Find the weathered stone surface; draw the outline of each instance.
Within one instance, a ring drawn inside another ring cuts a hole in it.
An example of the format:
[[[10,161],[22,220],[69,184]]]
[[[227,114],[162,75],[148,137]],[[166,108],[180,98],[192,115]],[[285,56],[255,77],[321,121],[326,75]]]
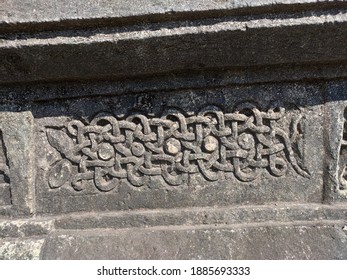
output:
[[[149,210],[103,213],[73,214],[50,217],[44,219],[32,218],[1,222],[0,229],[7,234],[0,243],[0,259],[40,258],[53,259],[152,259],[160,258],[171,259],[274,259],[346,259],[346,218],[347,206],[342,204],[333,206],[317,204],[282,205],[252,206],[214,208],[210,207],[163,210]]]
[[[74,214],[69,217],[58,217],[43,221],[29,219],[11,222],[12,226],[42,228],[33,235],[40,235],[34,239],[20,239],[14,240],[13,237],[25,236],[14,231],[6,236],[12,239],[2,241],[0,245],[1,250],[0,259],[38,258],[61,259],[130,259],[134,258],[145,259],[165,258],[170,259],[228,258],[239,259],[344,259],[346,255],[346,224],[343,220],[346,216],[346,207],[296,205],[298,206],[288,206],[225,208],[216,209],[208,208],[162,211],[146,211],[130,213],[114,213],[84,216]],[[11,223],[1,223],[2,229]],[[32,233],[24,235],[30,238]],[[51,226],[55,219],[55,227]]]
[[[39,236],[47,234],[52,230],[54,226],[52,220],[14,220],[0,221],[0,238],[11,238],[26,237]]]
[[[2,180],[0,185],[7,193],[4,192],[5,205],[10,206],[9,211],[16,215],[28,214],[33,212],[34,204],[34,155],[33,118],[30,112],[2,112],[0,114],[0,161],[0,180]],[[0,206],[0,212],[7,211],[5,207]]]
[[[20,260],[32,260],[39,259],[44,240],[42,239],[35,239],[31,240],[27,240],[5,241],[0,240],[0,260],[9,260],[13,259]]]
[[[346,112],[347,102],[343,97],[346,90],[346,82],[329,84],[328,90],[329,92],[328,101],[326,107],[327,114],[328,132],[327,136],[328,142],[328,151],[327,155],[329,160],[328,164],[327,181],[327,190],[326,199],[330,201],[346,201],[347,197],[346,167],[347,163],[346,151],[347,115],[347,110]]]
[[[94,0],[87,3],[83,0],[50,2],[43,0],[32,1],[28,0],[22,1],[8,0],[3,2],[0,14],[1,21],[0,22],[1,31],[12,31],[18,24],[22,29],[29,28],[25,25],[34,24],[38,28],[42,23],[43,27],[49,23],[54,26],[68,26],[70,21],[85,19],[89,21],[96,20],[100,23],[108,24],[107,19],[113,19],[113,23],[123,24],[129,21],[139,21],[145,19],[148,21],[159,20],[163,18],[175,18],[175,16],[186,13],[194,12],[198,16],[203,17],[209,14],[216,15],[242,13],[242,9],[248,9],[254,12],[265,10],[277,9],[282,10],[291,9],[295,4],[297,9],[311,7],[313,3],[318,7],[326,7],[327,4],[334,7],[339,7],[343,4],[343,0],[335,0],[333,4],[328,0],[281,0],[277,1],[271,0],[237,0],[215,1],[198,0],[194,1],[178,0],[148,0],[140,4],[136,0],[120,1],[116,1]]]
[[[344,224],[335,223],[326,225],[314,224],[307,222],[303,224],[273,224],[269,225],[251,224],[246,227],[229,227],[225,226],[217,227],[191,227],[151,228],[138,231],[127,229],[114,231],[110,230],[98,230],[78,232],[62,232],[47,239],[42,250],[42,259],[170,259],[345,259],[347,254],[347,235],[343,230]]]
[[[157,258],[180,259],[346,259],[347,181],[347,101],[345,93],[347,89],[347,1],[288,0],[284,1],[147,1],[142,6],[135,1],[29,1],[10,0],[1,5],[0,14],[0,259],[153,259]]]
[[[297,11],[289,5],[288,15],[275,8],[282,5],[272,5],[273,1],[257,1],[259,5],[265,4],[270,10],[261,11],[255,18],[252,11],[247,18],[244,14],[233,16],[209,15],[196,19],[193,13],[189,13],[182,19],[169,19],[163,22],[157,21],[140,25],[130,21],[124,26],[113,26],[97,29],[83,26],[84,20],[77,21],[83,25],[74,24],[76,31],[72,31],[68,28],[55,34],[49,31],[30,30],[25,33],[20,29],[9,34],[4,34],[0,44],[0,59],[4,62],[0,66],[0,84],[40,81],[107,79],[123,79],[128,77],[197,71],[220,68],[238,69],[243,68],[289,64],[301,65],[318,63],[331,64],[337,61],[345,63],[347,56],[345,45],[347,38],[346,17],[346,2],[338,1],[341,6],[337,11],[335,2],[325,1],[326,9],[313,9],[311,4],[305,11]],[[46,14],[37,9],[44,19]],[[239,1],[244,6],[250,3]],[[36,4],[43,3],[43,8],[47,5],[40,1]],[[64,10],[70,5],[62,6]],[[59,16],[54,12],[54,17]]]
[[[299,204],[295,205],[289,204],[277,204],[279,205],[258,206],[210,207],[203,207],[175,209],[146,210],[111,212],[101,213],[97,215],[90,213],[65,215],[61,217],[55,217],[54,225],[57,230],[71,230],[100,229],[111,229],[134,228],[146,228],[158,226],[162,227],[174,225],[175,226],[184,226],[207,225],[219,226],[236,224],[261,223],[274,223],[300,221],[339,221],[343,222],[347,214],[347,210],[346,205],[332,206],[317,204]]]
[[[65,102],[41,105],[33,113],[37,119],[37,142],[40,147],[37,157],[37,180],[38,212],[55,213],[78,211],[131,209],[136,208],[162,208],[260,203],[281,201],[304,202],[320,202],[323,193],[322,182],[323,135],[321,129],[323,121],[319,88],[294,86],[290,87],[264,86],[210,90],[206,92],[182,91],[172,95],[146,94],[134,95],[125,99],[119,97]],[[177,150],[167,146],[174,142]]]

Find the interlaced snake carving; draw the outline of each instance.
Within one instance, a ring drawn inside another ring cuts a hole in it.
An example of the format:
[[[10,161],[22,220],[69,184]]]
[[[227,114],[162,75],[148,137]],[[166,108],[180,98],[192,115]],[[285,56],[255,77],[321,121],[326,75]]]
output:
[[[84,190],[86,182],[92,180],[98,189],[105,192],[110,191],[120,185],[124,180],[136,187],[145,186],[150,178],[154,176],[161,176],[167,185],[176,186],[183,185],[187,177],[193,174],[199,174],[209,181],[223,180],[226,173],[233,173],[236,178],[243,182],[253,181],[265,172],[273,176],[280,177],[285,175],[289,165],[301,176],[308,177],[308,173],[298,164],[292,145],[297,135],[288,135],[278,122],[286,115],[285,108],[270,109],[266,111],[262,111],[250,103],[245,103],[232,113],[225,113],[219,108],[215,106],[207,106],[196,115],[186,116],[177,109],[170,109],[159,117],[149,117],[142,114],[135,114],[123,119],[106,114],[99,114],[86,124],[79,120],[71,120],[63,130],[47,128],[47,137],[50,144],[61,154],[62,158],[52,166],[48,173],[48,180],[51,188],[57,188],[68,183],[77,191]],[[293,121],[293,126],[298,125],[300,118]]]

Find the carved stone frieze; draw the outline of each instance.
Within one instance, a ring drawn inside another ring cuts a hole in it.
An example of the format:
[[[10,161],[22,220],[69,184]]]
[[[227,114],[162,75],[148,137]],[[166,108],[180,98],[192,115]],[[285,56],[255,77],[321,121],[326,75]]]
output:
[[[167,185],[178,186],[187,181],[190,174],[198,174],[208,181],[224,180],[226,173],[232,173],[240,182],[251,182],[265,173],[275,177],[285,176],[290,166],[300,176],[309,177],[308,173],[298,162],[299,157],[293,147],[300,137],[300,120],[302,116],[298,114],[283,126],[283,120],[289,117],[284,108],[279,107],[261,110],[251,103],[242,103],[231,113],[226,113],[218,106],[207,106],[195,114],[188,115],[176,109],[168,109],[159,118],[135,113],[123,119],[101,112],[87,123],[76,119],[69,121],[64,128],[48,127],[46,133],[49,143],[62,157],[50,167],[47,176],[50,188],[58,188],[65,184],[69,184],[76,191],[84,190],[86,181],[93,181],[96,188],[104,192],[110,191],[120,185],[122,180],[136,187],[145,186],[152,176],[160,176]]]

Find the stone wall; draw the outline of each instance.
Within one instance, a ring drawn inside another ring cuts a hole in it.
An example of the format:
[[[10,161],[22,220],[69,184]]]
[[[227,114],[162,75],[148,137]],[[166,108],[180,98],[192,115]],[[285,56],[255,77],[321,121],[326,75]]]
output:
[[[346,259],[347,252],[347,2],[302,0],[275,1],[143,1],[140,6],[138,1],[24,1],[8,0],[1,4],[0,15],[0,258],[9,259]]]

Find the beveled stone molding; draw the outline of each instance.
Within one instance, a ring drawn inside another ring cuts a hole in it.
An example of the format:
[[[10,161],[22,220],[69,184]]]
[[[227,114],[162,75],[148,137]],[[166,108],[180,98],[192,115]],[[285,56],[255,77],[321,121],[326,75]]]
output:
[[[140,29],[138,25],[100,28],[96,26],[75,31],[46,31],[20,34],[4,34],[0,44],[0,60],[4,62],[0,66],[0,84],[9,84],[35,82],[76,81],[95,79],[103,80],[139,77],[206,70],[227,69],[237,70],[263,66],[298,65],[312,65],[316,64],[331,65],[346,65],[347,55],[345,44],[347,37],[347,3],[343,1],[339,2],[343,7],[329,9],[328,0],[326,8],[318,11],[310,10],[306,13],[296,10],[297,6],[293,6],[293,12],[287,15],[263,13],[255,18],[251,12],[249,16],[221,17],[212,13],[211,17],[204,20],[197,20],[193,17],[187,21],[178,19],[173,21],[144,24]],[[79,22],[84,23],[82,19],[76,23],[77,28]],[[337,71],[338,76],[343,75]]]

